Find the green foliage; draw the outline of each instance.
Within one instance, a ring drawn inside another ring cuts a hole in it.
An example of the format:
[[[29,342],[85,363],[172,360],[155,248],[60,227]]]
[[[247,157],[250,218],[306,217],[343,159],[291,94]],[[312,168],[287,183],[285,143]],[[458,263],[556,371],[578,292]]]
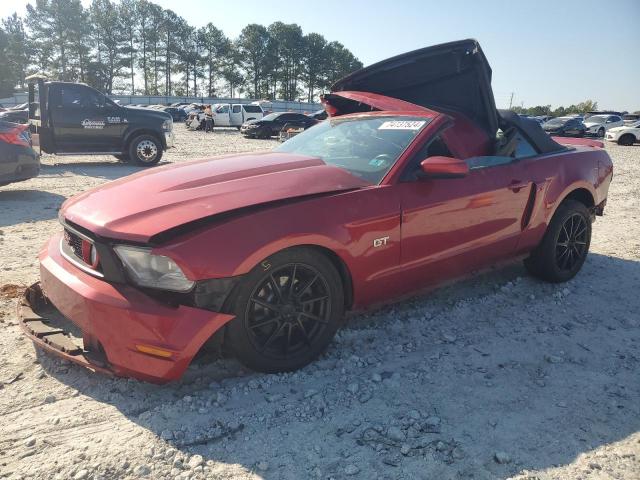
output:
[[[0,84],[5,92],[24,86],[24,79],[29,73],[42,72],[55,79],[84,82],[108,94],[119,93],[154,95],[187,95],[212,97],[221,94],[232,96],[242,93],[258,98],[305,99],[311,101],[334,81],[363,65],[339,42],[328,42],[322,35],[315,33],[304,34],[299,25],[276,22],[267,27],[256,24],[247,25],[236,40],[229,39],[212,22],[198,29],[193,28],[182,17],[147,0],[93,0],[86,9],[80,0],[36,0],[28,5],[24,20],[15,14],[3,20],[0,50]]]
[[[589,99],[582,102],[576,105],[571,105],[568,107],[560,106],[555,109],[552,109],[551,105],[530,107],[525,108],[517,106],[513,107],[510,109],[519,114],[535,116],[551,116],[555,117],[573,114],[583,114],[587,112],[597,110],[598,106],[597,102],[595,102]]]
[[[4,30],[5,29],[0,28],[0,96],[8,96],[13,94],[14,89],[17,79],[15,72],[11,68],[8,57],[8,45],[9,47],[8,36]]]

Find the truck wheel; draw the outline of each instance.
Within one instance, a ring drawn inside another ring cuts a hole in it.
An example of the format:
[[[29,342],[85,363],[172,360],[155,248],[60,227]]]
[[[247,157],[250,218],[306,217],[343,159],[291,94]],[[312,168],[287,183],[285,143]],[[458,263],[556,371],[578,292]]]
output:
[[[550,223],[540,244],[524,262],[526,268],[533,275],[544,280],[555,283],[568,281],[576,275],[581,268],[587,256],[590,244],[592,228],[590,212],[585,205],[577,201],[568,199],[559,206]]]
[[[152,166],[158,163],[162,157],[163,151],[162,146],[158,139],[154,136],[145,134],[135,137],[131,142],[129,146],[129,158],[132,159],[132,163],[141,166]]]
[[[630,146],[634,144],[635,138],[632,134],[623,134],[619,139],[617,143],[620,145],[625,146]]]
[[[242,363],[253,370],[270,373],[296,370],[308,364],[320,355],[329,345],[341,322],[344,311],[344,293],[340,275],[330,260],[323,255],[307,248],[293,248],[276,253],[262,262],[246,275],[238,286],[233,303],[236,318],[229,323],[227,331],[231,349]]]

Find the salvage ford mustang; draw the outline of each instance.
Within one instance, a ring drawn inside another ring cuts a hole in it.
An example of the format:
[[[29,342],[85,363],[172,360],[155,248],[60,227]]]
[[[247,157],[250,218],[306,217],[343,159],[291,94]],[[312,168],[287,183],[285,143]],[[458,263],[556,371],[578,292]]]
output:
[[[580,271],[589,250],[593,219],[603,214],[613,168],[606,151],[578,138],[563,146],[544,133],[537,123],[496,109],[491,88],[491,70],[476,40],[463,40],[400,55],[356,72],[336,83],[322,101],[330,118],[267,153],[236,155],[171,165],[116,180],[66,201],[59,214],[62,229],[40,251],[41,282],[29,288],[19,309],[24,330],[38,346],[94,370],[157,382],[178,379],[204,344],[217,338],[246,366],[264,372],[290,371],[308,364],[328,347],[346,310],[360,309],[395,299],[506,260],[523,259],[531,274],[553,283],[569,280]]]

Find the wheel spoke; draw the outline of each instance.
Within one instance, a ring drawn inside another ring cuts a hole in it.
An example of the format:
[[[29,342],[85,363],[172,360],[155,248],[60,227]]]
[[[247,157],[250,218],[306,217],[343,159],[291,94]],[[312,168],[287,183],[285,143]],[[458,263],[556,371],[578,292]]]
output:
[[[308,318],[313,320],[319,323],[324,324],[328,323],[328,321],[322,318],[307,312],[300,312],[300,316],[301,315]]]
[[[278,305],[273,304],[254,297],[255,298],[251,298],[251,301],[257,305],[270,310],[277,313],[280,313],[280,309],[279,309]]]
[[[269,346],[280,334],[283,330],[286,324],[285,323],[281,323],[268,338],[264,344],[263,345],[263,349]]]
[[[319,276],[317,273],[302,289],[297,295],[298,298],[302,297],[302,296],[315,282],[318,278]]]
[[[251,329],[257,329],[270,324],[274,322],[278,322],[282,319],[278,316],[267,320],[262,321],[256,324],[250,326]]]
[[[563,232],[564,232],[566,242],[570,240],[569,232],[568,234],[566,227],[566,222],[562,227]]]
[[[291,276],[289,280],[289,287],[288,291],[289,297],[293,297],[294,293],[294,286],[296,275],[297,268],[297,264],[293,264],[293,271]]]
[[[304,300],[300,302],[301,304],[306,305],[312,303],[319,302],[317,301],[325,300],[329,298],[326,294],[325,296],[316,297],[311,299]]]
[[[300,328],[302,332],[304,340],[304,342],[307,346],[311,346],[311,341],[305,327],[304,326],[302,321],[301,321],[299,315],[297,318],[297,324]]]
[[[282,302],[283,298],[279,283],[273,275],[274,274],[270,274],[269,278],[272,289],[274,293],[278,299],[279,302]],[[279,279],[281,277],[278,277],[278,281]]]
[[[293,326],[291,323],[287,324],[288,329],[285,343],[284,344],[284,355],[287,356],[288,354],[291,343],[291,339]]]

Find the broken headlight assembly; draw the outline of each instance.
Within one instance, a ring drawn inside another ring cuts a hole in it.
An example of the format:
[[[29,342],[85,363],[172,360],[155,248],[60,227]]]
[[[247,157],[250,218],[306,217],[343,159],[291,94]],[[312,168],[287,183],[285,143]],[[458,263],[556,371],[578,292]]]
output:
[[[123,245],[119,245],[114,247],[116,253],[122,262],[130,280],[138,286],[158,289],[169,290],[177,292],[186,292],[192,289],[195,282],[188,280],[178,265],[171,258],[161,255],[156,255],[151,253],[151,249],[147,248]]]

